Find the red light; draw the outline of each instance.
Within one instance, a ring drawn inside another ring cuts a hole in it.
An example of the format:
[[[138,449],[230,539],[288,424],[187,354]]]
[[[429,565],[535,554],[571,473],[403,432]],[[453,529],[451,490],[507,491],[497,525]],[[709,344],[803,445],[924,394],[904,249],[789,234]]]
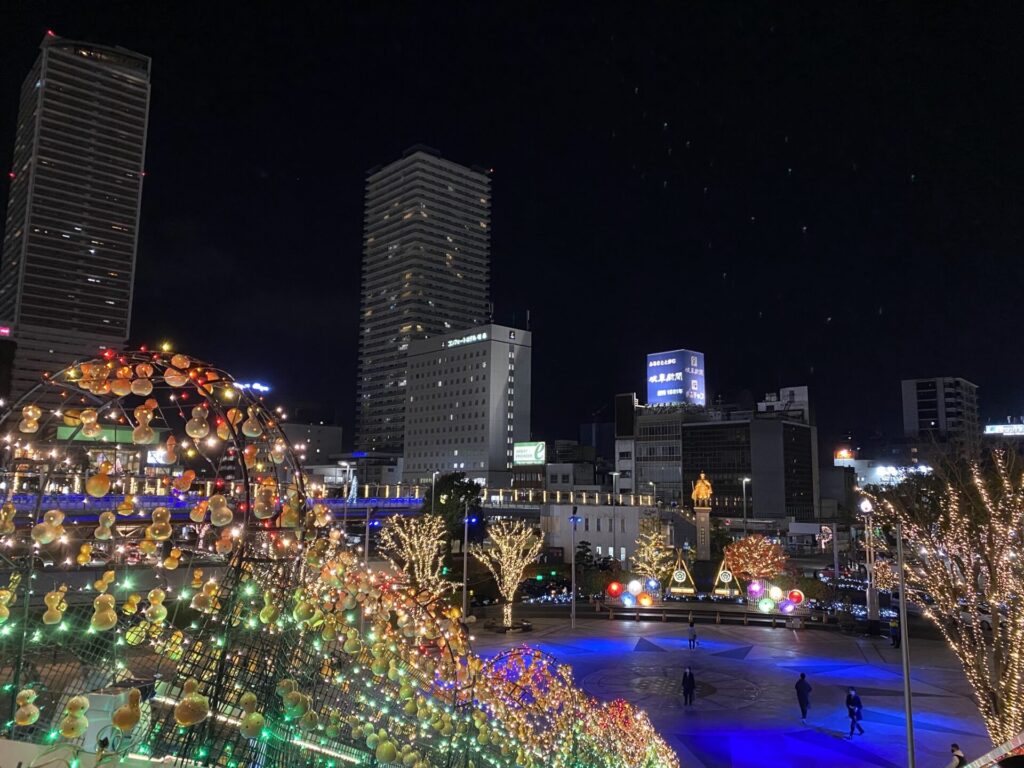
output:
[[[9,178],[12,180],[16,179],[17,174],[13,171],[10,171],[8,174]]]
[[[622,595],[624,588],[620,582],[614,581],[607,586],[606,591],[609,596],[614,598],[618,597]]]
[[[793,603],[797,605],[801,604],[805,598],[804,594],[799,590],[795,589],[788,592],[788,599]]]
[[[147,349],[147,345],[143,345],[145,344],[141,345],[140,344],[139,350],[140,352],[144,352],[148,351]]]
[[[46,36],[49,37],[56,37],[55,33],[52,29],[48,29],[46,32]]]
[[[113,349],[106,349],[102,354],[103,358],[109,361],[114,357],[116,353]]]

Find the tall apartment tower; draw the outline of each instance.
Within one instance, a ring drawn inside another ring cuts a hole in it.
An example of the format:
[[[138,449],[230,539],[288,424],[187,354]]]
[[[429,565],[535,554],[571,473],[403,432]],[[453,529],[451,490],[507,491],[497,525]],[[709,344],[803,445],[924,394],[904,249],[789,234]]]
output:
[[[9,323],[17,345],[11,389],[15,398],[39,383],[41,373],[59,368],[79,358],[95,355],[98,349],[123,346],[129,332],[150,95],[150,58],[130,51],[63,39],[49,33],[42,41],[40,54],[22,86],[0,272],[0,322]]]
[[[357,396],[356,445],[360,451],[401,454],[404,446],[405,395],[407,384],[407,352],[411,341],[471,328],[489,321],[490,177],[485,173],[446,160],[428,148],[412,147],[399,160],[369,173],[366,187]]]
[[[906,437],[926,443],[950,445],[968,456],[975,456],[980,448],[981,434],[977,393],[977,385],[962,378],[941,377],[937,378],[902,380],[902,391],[904,433]]]

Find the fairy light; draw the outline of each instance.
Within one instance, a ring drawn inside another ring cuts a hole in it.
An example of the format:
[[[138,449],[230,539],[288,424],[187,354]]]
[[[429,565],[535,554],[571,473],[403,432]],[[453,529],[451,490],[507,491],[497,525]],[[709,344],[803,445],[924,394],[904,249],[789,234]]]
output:
[[[526,568],[538,558],[543,546],[543,537],[535,535],[534,530],[521,521],[500,520],[489,525],[487,529],[487,534],[493,545],[489,548],[474,544],[470,548],[470,553],[490,571],[505,602],[503,606],[503,621],[505,626],[512,626],[512,603],[525,574]]]
[[[454,588],[453,584],[443,577],[443,560],[447,544],[445,520],[440,515],[425,514],[415,517],[392,516],[384,524],[380,532],[380,550],[396,569],[406,574],[413,586],[432,592],[441,592]]]
[[[983,466],[975,460],[964,469],[937,468],[934,477],[916,479],[877,493],[865,493],[883,522],[900,523],[908,552],[914,553],[905,565],[905,579],[928,593],[935,602],[925,611],[958,658],[975,694],[974,698],[993,744],[1004,743],[1024,729],[1024,592],[1024,474],[1017,455],[997,448]],[[991,630],[983,628],[983,615]]]
[[[729,571],[746,579],[758,579],[771,578],[785,570],[786,557],[781,547],[758,533],[731,543],[724,548],[726,566]]]
[[[634,573],[646,579],[654,579],[664,584],[671,573],[675,562],[675,554],[673,548],[668,545],[662,531],[658,529],[642,532],[636,541],[636,548],[630,559]]]

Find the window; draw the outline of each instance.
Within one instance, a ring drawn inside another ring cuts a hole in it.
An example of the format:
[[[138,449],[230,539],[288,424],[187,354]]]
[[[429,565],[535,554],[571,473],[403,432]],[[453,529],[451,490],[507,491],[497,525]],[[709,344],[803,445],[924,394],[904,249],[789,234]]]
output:
[[[620,451],[618,454],[618,458],[621,460],[632,460],[632,451]]]
[[[624,562],[626,559],[626,551],[625,547],[620,547],[620,555],[619,560]]]
[[[570,482],[570,475],[566,474],[564,474],[560,477],[562,477],[562,483],[566,484]]]
[[[552,474],[550,477],[550,483],[553,484],[557,484],[558,480],[558,476],[556,474]]]
[[[621,518],[623,519],[620,519],[620,523],[621,531],[619,532],[625,533],[625,518]],[[623,558],[624,560],[624,555]]]
[[[597,555],[602,555],[602,548],[601,546],[597,546],[595,549]]]
[[[596,521],[597,524],[596,531],[599,532],[601,531],[601,518],[597,518]]]
[[[589,531],[589,519],[588,517],[584,517],[584,531]]]

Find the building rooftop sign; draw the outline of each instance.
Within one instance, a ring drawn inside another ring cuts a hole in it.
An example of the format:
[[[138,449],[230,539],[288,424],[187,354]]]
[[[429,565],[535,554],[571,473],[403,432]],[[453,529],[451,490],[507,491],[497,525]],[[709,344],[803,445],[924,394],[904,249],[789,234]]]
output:
[[[1024,424],[998,424],[994,425],[986,425],[983,433],[987,436],[999,435],[1004,436],[1015,436],[1024,437]]]
[[[471,334],[454,339],[447,340],[445,344],[446,349],[487,340],[488,334],[485,332],[479,332],[477,333]]]

